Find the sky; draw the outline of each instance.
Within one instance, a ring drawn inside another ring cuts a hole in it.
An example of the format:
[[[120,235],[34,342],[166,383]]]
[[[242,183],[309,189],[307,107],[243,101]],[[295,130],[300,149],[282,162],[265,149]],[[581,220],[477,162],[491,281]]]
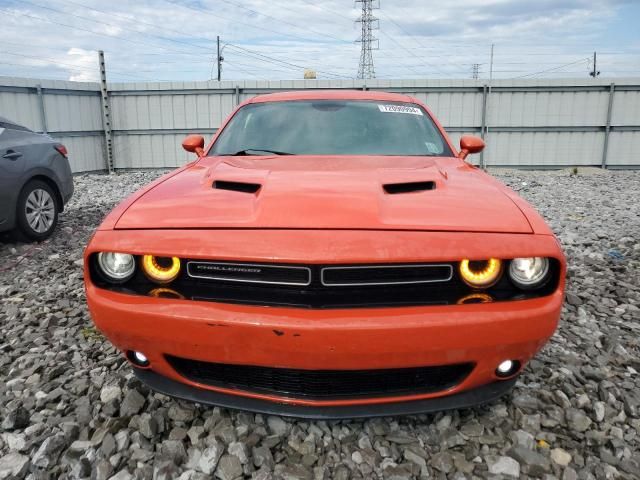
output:
[[[302,79],[305,69],[315,70],[318,79],[355,78],[358,71],[361,4],[348,0],[140,0],[0,0],[0,76],[32,77],[84,81],[98,81],[98,49],[105,52],[107,76],[110,82],[179,81],[216,79],[216,37],[220,35],[223,59],[222,80]],[[597,69],[602,77],[640,77],[640,0],[451,0],[447,2],[427,0],[380,0],[374,13],[377,18],[373,56],[376,78],[388,79],[423,78],[472,78],[475,63],[481,80],[490,77],[492,43],[494,47],[493,78],[587,78],[593,67],[593,52],[597,51]]]

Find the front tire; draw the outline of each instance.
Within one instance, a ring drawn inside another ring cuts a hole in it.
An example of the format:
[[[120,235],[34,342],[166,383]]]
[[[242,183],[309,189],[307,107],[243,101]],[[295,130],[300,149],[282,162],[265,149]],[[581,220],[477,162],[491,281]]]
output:
[[[28,240],[35,241],[41,241],[49,237],[53,232],[57,224],[59,208],[54,190],[45,182],[38,180],[31,180],[23,188],[18,198],[17,207],[17,225],[20,234]]]

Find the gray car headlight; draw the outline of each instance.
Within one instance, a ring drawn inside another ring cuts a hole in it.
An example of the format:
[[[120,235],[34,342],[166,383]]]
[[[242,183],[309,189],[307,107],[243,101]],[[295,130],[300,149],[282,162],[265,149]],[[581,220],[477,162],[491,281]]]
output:
[[[539,287],[547,280],[550,268],[548,258],[540,257],[530,257],[528,258],[515,258],[510,262],[509,271],[509,276],[514,284],[523,289],[531,289]]]
[[[97,257],[97,262],[102,274],[106,277],[106,279],[114,283],[123,283],[132,277],[135,272],[135,259],[133,255],[123,253],[109,252],[100,252]]]

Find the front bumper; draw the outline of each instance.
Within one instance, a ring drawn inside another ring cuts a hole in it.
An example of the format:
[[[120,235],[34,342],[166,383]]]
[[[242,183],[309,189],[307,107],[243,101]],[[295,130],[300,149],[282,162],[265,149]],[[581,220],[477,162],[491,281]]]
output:
[[[222,304],[195,301],[140,297],[112,292],[88,285],[87,294],[90,310],[97,326],[122,351],[141,351],[148,357],[154,374],[165,377],[167,382],[179,382],[194,388],[212,391],[225,395],[224,405],[230,405],[229,396],[236,396],[242,409],[248,399],[279,404],[284,412],[289,411],[281,405],[321,410],[323,416],[331,416],[326,409],[378,405],[374,412],[395,411],[399,407],[392,404],[431,399],[458,394],[497,382],[502,383],[495,375],[496,366],[505,359],[519,360],[523,366],[543,345],[556,329],[563,295],[559,291],[548,297],[519,301],[466,305],[320,311]],[[435,393],[384,397],[331,400],[292,398],[199,384],[179,375],[167,361],[166,355],[217,363],[317,370],[348,370],[402,368],[472,362],[476,366],[463,381],[452,388]],[[210,395],[202,401],[222,401],[223,397]],[[430,410],[426,404],[415,403],[411,409],[414,413],[420,404]],[[182,389],[174,394],[184,396]]]
[[[244,305],[129,295],[95,287],[86,271],[85,280],[88,305],[97,327],[122,351],[141,351],[150,359],[150,370],[135,370],[138,377],[161,392],[199,402],[302,417],[333,418],[411,413],[465,407],[494,399],[513,386],[513,378],[502,380],[495,375],[496,366],[506,359],[518,360],[524,367],[556,330],[563,298],[564,262],[554,237],[531,235],[451,234],[412,232],[385,232],[363,238],[360,232],[296,232],[295,243],[290,232],[241,232],[243,242],[237,242],[239,233],[230,231],[200,232],[196,243],[193,232],[98,231],[86,251],[85,259],[95,251],[121,251],[133,253],[173,254],[181,257],[250,260],[266,259],[296,263],[329,258],[338,263],[438,260],[459,256],[461,247],[480,259],[490,249],[503,258],[528,255],[551,256],[563,261],[559,288],[550,295],[533,299],[480,304],[315,310]],[[469,375],[451,388],[429,393],[334,399],[301,398],[197,383],[179,374],[166,359],[167,355],[206,362],[308,370],[357,370],[403,368],[471,363],[475,366]],[[425,258],[425,244],[429,247],[429,258]],[[286,258],[277,252],[288,252]]]

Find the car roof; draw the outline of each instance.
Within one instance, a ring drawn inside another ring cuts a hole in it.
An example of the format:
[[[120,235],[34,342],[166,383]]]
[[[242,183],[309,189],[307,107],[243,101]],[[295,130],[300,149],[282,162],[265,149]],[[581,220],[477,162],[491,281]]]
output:
[[[293,91],[281,92],[256,96],[245,103],[256,103],[285,101],[304,100],[370,100],[377,101],[416,102],[413,98],[407,95],[378,91],[348,90],[341,89],[339,90],[315,90]]]

